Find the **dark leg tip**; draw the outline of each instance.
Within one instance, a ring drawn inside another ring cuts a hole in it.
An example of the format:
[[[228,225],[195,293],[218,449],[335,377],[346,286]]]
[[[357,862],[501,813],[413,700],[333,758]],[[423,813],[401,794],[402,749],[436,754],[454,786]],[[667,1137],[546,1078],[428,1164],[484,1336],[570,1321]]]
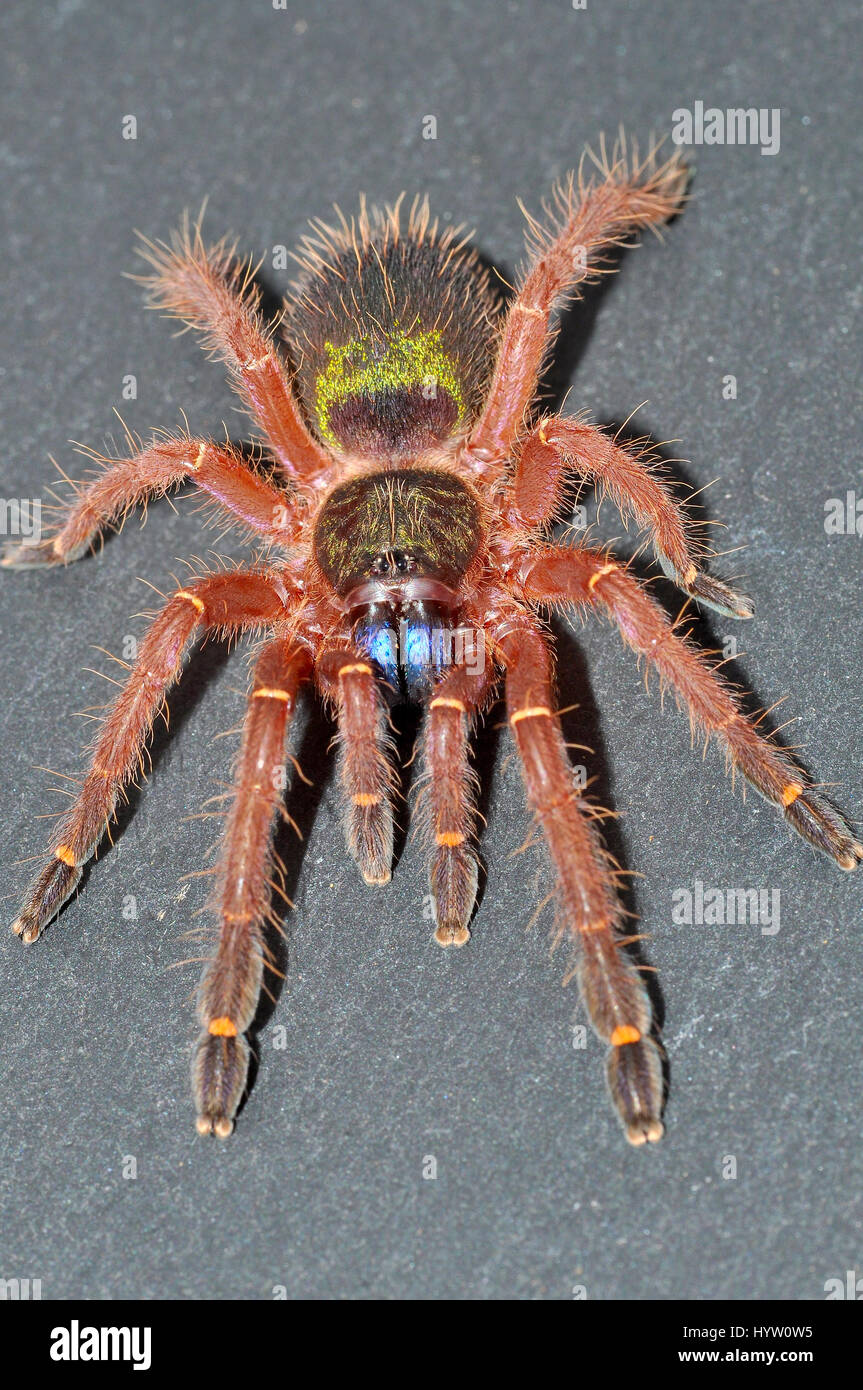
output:
[[[827,854],[846,872],[855,871],[863,859],[863,846],[855,837],[850,827],[839,811],[812,789],[802,788],[799,782],[789,783],[785,817],[795,830],[818,849]]]
[[[754,604],[747,596],[739,593],[717,578],[700,569],[693,563],[686,572],[679,571],[665,555],[657,550],[657,557],[665,574],[680,588],[700,604],[713,609],[725,616],[737,619],[751,619],[754,615]]]
[[[67,863],[65,859],[55,857],[50,860],[36,880],[19,915],[11,925],[12,932],[26,945],[32,944],[57,914],[80,880],[82,870],[80,866]]]
[[[660,1117],[663,1105],[663,1079],[659,1048],[651,1038],[638,1036],[636,1040],[612,1046],[608,1057],[607,1074],[612,1098],[623,1125],[627,1141],[635,1146],[659,1142],[665,1130]]]
[[[242,1035],[230,1036],[206,1032],[201,1035],[194,1058],[192,1075],[194,1096],[198,1115],[196,1127],[200,1135],[212,1134],[222,1139],[229,1137],[234,1127],[234,1118],[245,1089],[249,1063],[249,1046]]]
[[[21,569],[54,566],[63,563],[63,557],[57,553],[53,540],[42,540],[34,544],[28,544],[20,542],[9,543],[3,549],[0,566],[9,569]]]
[[[701,604],[711,608],[724,616],[742,620],[747,620],[753,618],[755,610],[753,601],[747,596],[734,591],[730,586],[701,571],[690,584],[684,586],[685,590]]]

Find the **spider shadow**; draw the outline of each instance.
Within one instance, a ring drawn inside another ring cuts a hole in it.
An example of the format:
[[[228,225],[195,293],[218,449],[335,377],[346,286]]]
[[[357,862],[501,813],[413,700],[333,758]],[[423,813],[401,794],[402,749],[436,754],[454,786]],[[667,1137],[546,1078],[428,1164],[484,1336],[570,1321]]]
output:
[[[771,737],[777,725],[761,708],[734,654],[726,655],[730,636],[746,633],[746,624],[694,604],[654,563],[635,540],[635,529],[630,522],[630,531],[612,546],[617,557],[628,561],[633,576],[650,590],[672,623],[683,615],[683,629],[696,648],[714,657],[722,655],[722,678],[735,687],[743,712],[759,716],[759,731]],[[637,429],[628,421],[600,420],[599,427],[622,442],[640,448],[649,443],[697,535],[702,527],[722,525],[709,516],[707,488],[697,492],[698,481],[684,461],[672,456],[668,447],[655,444],[655,433],[648,428]],[[573,700],[581,700],[575,715],[578,729],[575,739],[595,747],[599,756],[592,766],[595,776],[593,790],[597,802],[613,810],[597,706],[583,697],[590,686],[580,653],[574,668],[567,670],[561,661],[559,671],[561,703],[564,708]],[[658,976],[651,971],[643,977],[654,1010],[655,1032],[662,1034],[665,1007]],[[602,835],[613,856],[625,867],[619,821],[611,819],[602,822]],[[729,582],[736,583],[738,578],[723,565],[721,549],[714,553],[709,540],[705,548],[708,567]],[[635,883],[630,879],[622,895],[625,908],[633,913],[637,895]],[[663,1050],[663,1076],[665,1096],[670,1090],[670,1064]],[[646,964],[640,942],[627,948],[639,965]]]
[[[401,790],[403,794],[405,814],[397,826],[394,848],[394,868],[398,863],[415,831],[410,828],[421,823],[421,812],[418,805],[420,789],[419,780],[423,774],[419,752],[426,713],[419,707],[400,706],[393,713],[396,742],[396,757],[401,770]],[[499,727],[492,718],[477,720],[471,740],[472,765],[478,779],[475,789],[475,802],[480,840],[488,817],[499,738]],[[485,890],[486,876],[484,865],[479,854],[479,875],[475,902],[471,917],[473,922],[480,907]]]
[[[558,335],[542,378],[540,397],[551,411],[558,412],[562,410],[594,331],[603,302],[612,291],[617,281],[616,274],[624,258],[622,248],[608,257],[607,264],[610,273],[597,283],[587,288],[583,297],[565,303],[558,311]]]
[[[620,558],[629,559],[632,573],[658,599],[669,618],[674,621],[684,612],[684,628],[700,651],[713,654],[722,653],[722,677],[735,688],[744,711],[762,714],[756,694],[750,690],[738,656],[732,651],[725,655],[731,637],[744,639],[750,624],[691,601],[650,559],[640,545],[616,543],[613,549]],[[636,448],[648,441],[677,500],[683,503],[688,521],[697,536],[703,532],[706,539],[705,564],[710,571],[735,587],[747,588],[746,577],[725,563],[725,557],[739,552],[743,546],[732,547],[729,551],[713,550],[711,536],[713,529],[724,529],[724,523],[709,515],[709,487],[698,487],[698,480],[685,461],[671,456],[667,446],[654,444],[654,433],[646,429],[637,430],[627,422],[603,420],[599,428]],[[760,720],[759,730],[766,735],[773,733],[777,726],[768,715]],[[629,540],[634,541],[635,527],[630,523]],[[719,622],[727,629],[717,636]]]
[[[559,620],[551,623],[558,653],[557,684],[560,707],[568,712],[561,717],[566,740],[590,749],[589,801],[611,813],[601,821],[602,841],[623,875],[616,889],[627,920],[636,931],[637,889],[628,868],[626,841],[615,807],[612,779],[598,703],[595,699],[585,656],[573,634]],[[596,326],[602,304],[616,282],[616,274],[609,274],[580,297],[564,305],[558,313],[558,335],[543,377],[541,396],[550,411],[561,412]],[[641,975],[652,1004],[655,1034],[661,1034],[665,1017],[665,1002],[657,973],[645,969]],[[666,449],[656,447],[670,480],[693,494],[696,485],[678,460],[671,460]],[[602,421],[599,425],[623,442],[633,442],[646,431],[637,431],[628,421]],[[681,606],[679,591],[663,577],[659,596],[670,615],[675,617]],[[633,942],[624,948],[639,968],[648,964],[642,942]],[[609,257],[608,270],[617,272],[626,254],[622,247]],[[636,556],[632,568],[639,578],[653,577],[652,571]],[[670,1065],[663,1051],[663,1083],[666,1096],[670,1088]],[[689,512],[696,523],[707,519],[703,502]],[[677,595],[676,608],[669,596]],[[695,623],[705,626],[696,614]]]
[[[288,970],[290,949],[289,913],[301,909],[298,887],[311,832],[328,783],[331,747],[337,728],[324,710],[312,687],[307,685],[303,692],[304,723],[295,742],[289,749],[288,767],[293,769],[283,801],[284,813],[278,821],[273,843],[273,856],[279,888],[272,892],[270,903],[272,916],[264,928],[264,939],[271,970],[265,968],[264,984],[248,1034],[250,1059],[248,1079],[237,1115],[241,1114],[253,1090],[259,1067],[259,1038],[271,1019],[281,996]]]
[[[603,730],[600,704],[595,697],[587,660],[580,644],[569,630],[554,621],[553,626],[558,654],[557,674],[558,694],[561,709],[567,711],[562,717],[564,738],[579,746],[574,751],[574,763],[582,756],[587,762],[587,796],[589,803],[610,813],[599,824],[602,842],[623,875],[617,886],[617,894],[629,925],[625,932],[637,931],[637,896],[636,881],[628,871],[628,850],[622,822],[617,813],[610,762]],[[660,1033],[664,1024],[665,1004],[657,974],[646,970],[641,976],[651,1000],[655,1030]],[[634,942],[624,948],[638,966],[648,965],[641,942]]]
[[[572,664],[561,658],[557,669],[561,708],[574,704],[578,707],[563,719],[565,735],[592,748],[590,800],[613,814],[601,822],[601,834],[605,845],[624,874],[617,891],[632,933],[639,931],[637,879],[629,872],[625,839],[613,796],[613,785],[602,732],[600,710],[593,696],[585,658],[576,640],[568,632],[558,649],[576,657]],[[697,645],[706,650],[717,650],[710,619],[673,584],[644,551],[631,521],[628,530],[621,518],[621,538],[612,546],[616,557],[628,562],[633,577],[648,587],[672,622],[686,609],[687,628]],[[687,501],[696,491],[697,482],[684,463],[672,455],[668,447],[655,442],[654,431],[635,427],[629,420],[602,419],[598,427],[624,444],[643,449],[647,440],[676,496],[687,503],[687,514],[695,528],[709,521],[703,493]],[[643,967],[641,976],[651,1002],[654,1034],[660,1043],[666,1013],[665,1000],[658,975],[649,965],[646,943],[634,942],[624,948],[638,967]],[[672,1089],[670,1059],[662,1049],[663,1089],[666,1098]],[[588,483],[577,489],[578,496],[600,493]],[[620,646],[615,629],[608,629],[612,638]],[[560,624],[554,623],[555,631],[560,633]]]
[[[129,783],[119,798],[112,821],[111,840],[107,847],[89,859],[83,868],[76,894],[63,905],[57,920],[85,889],[93,870],[114,849],[114,844],[128,832],[140,809],[145,780],[149,781],[162,763],[173,761],[181,768],[185,755],[181,734],[204,694],[231,656],[231,643],[212,638],[204,642],[193,651],[177,684],[169,694],[170,722],[163,718],[157,718],[148,742],[146,755],[148,766],[147,778]]]
[[[285,815],[279,820],[274,838],[275,861],[281,893],[273,891],[271,901],[272,914],[283,922],[294,901],[310,832],[326,788],[330,749],[336,727],[308,688],[304,700],[304,719],[287,765],[294,768],[283,802]],[[210,638],[194,651],[170,700],[170,730],[163,719],[156,722],[149,746],[151,770],[155,770],[166,757],[169,741],[182,760],[183,748],[181,734],[207,687],[235,654],[233,641]],[[265,971],[264,987],[248,1035],[250,1050],[249,1077],[237,1115],[243,1110],[253,1088],[258,1068],[259,1036],[270,1020],[282,992],[282,977],[287,973],[289,938],[285,927],[270,920],[265,926],[264,935],[270,963],[279,974]],[[120,801],[115,819],[116,839],[124,834],[133,821],[140,804],[142,785],[133,783],[128,790],[128,796]],[[85,868],[78,891],[83,889],[96,860],[91,859]],[[225,791],[230,784],[230,777],[219,779],[218,786]],[[255,649],[250,645],[243,648],[248,653]]]
[[[628,922],[637,930],[637,883],[629,871],[626,840],[614,801],[613,782],[599,705],[595,697],[585,654],[573,633],[559,619],[551,622],[557,650],[557,685],[560,708],[568,712],[561,717],[565,739],[589,749],[588,797],[591,803],[610,813],[600,823],[602,842],[622,873],[616,891]],[[626,258],[627,247],[613,249],[606,262],[609,273],[597,283],[587,287],[583,297],[569,301],[558,312],[558,334],[542,380],[542,396],[549,410],[561,413],[595,328],[603,302],[617,284],[617,272]],[[641,975],[651,1001],[655,1033],[661,1034],[665,1016],[665,1002],[657,973],[646,969]],[[618,436],[621,441],[636,439],[638,433],[625,422],[602,421],[599,426]],[[637,966],[647,966],[646,953],[639,941],[624,947]],[[668,471],[676,482],[689,483],[678,466],[674,469],[661,449]],[[671,1078],[667,1058],[663,1052],[664,1087],[667,1094]],[[667,589],[677,593],[669,582]]]
[[[312,688],[306,689],[306,721],[293,754],[304,775],[302,779],[295,771],[284,804],[289,819],[282,820],[274,838],[274,853],[279,867],[280,892],[272,895],[271,908],[282,924],[268,923],[264,934],[271,964],[279,974],[270,973],[248,1032],[251,1054],[247,1084],[237,1114],[241,1114],[250,1097],[256,1081],[259,1064],[259,1037],[272,1018],[282,992],[289,962],[290,936],[286,924],[288,913],[285,897],[295,911],[302,908],[297,891],[309,838],[329,780],[333,740],[336,734],[336,723],[325,713]],[[423,712],[419,707],[398,704],[389,711],[393,744],[392,759],[399,772],[397,811],[395,818],[392,866],[395,872],[410,839],[411,812],[415,812],[416,797],[411,795],[417,786],[419,766],[419,743],[422,732]],[[478,809],[483,812],[488,796],[487,781],[483,777]]]

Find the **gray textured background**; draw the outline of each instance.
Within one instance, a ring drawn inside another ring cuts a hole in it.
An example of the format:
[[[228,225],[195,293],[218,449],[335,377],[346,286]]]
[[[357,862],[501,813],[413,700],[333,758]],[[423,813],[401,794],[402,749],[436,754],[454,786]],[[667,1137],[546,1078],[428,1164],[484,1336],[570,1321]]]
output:
[[[343,852],[332,785],[322,781],[327,728],[311,723],[302,756],[319,800],[289,925],[291,966],[274,1018],[287,1029],[287,1050],[275,1050],[272,1022],[261,1033],[262,1066],[234,1139],[224,1147],[195,1137],[187,1090],[195,966],[172,970],[203,888],[177,889],[178,875],[202,862],[213,827],[185,820],[228,774],[231,740],[214,741],[241,713],[244,664],[210,648],[191,663],[151,777],[115,849],[105,855],[59,923],[29,952],[7,937],[2,946],[0,1276],[42,1278],[44,1297],[271,1297],[274,1285],[308,1297],[568,1298],[579,1283],[591,1298],[821,1298],[825,1279],[863,1265],[860,1237],[860,886],[797,841],[763,802],[731,792],[718,757],[690,753],[687,721],[645,694],[635,664],[608,628],[591,624],[560,647],[569,738],[592,744],[601,794],[624,813],[614,844],[638,879],[634,899],[663,991],[672,1084],[664,1145],[629,1150],[606,1103],[601,1046],[572,1047],[578,1004],[542,926],[524,930],[543,889],[540,860],[510,858],[527,831],[517,766],[498,747],[484,845],[489,880],[468,950],[442,953],[430,940],[422,853],[409,841],[389,891],[365,889]],[[209,193],[208,229],[234,231],[251,251],[296,243],[308,218],[357,199],[428,189],[438,214],[477,227],[481,247],[510,273],[522,248],[517,195],[533,207],[599,130],[668,131],[673,108],[694,103],[782,107],[781,153],[718,146],[697,151],[697,199],[660,244],[651,238],[568,326],[557,382],[576,381],[570,404],[618,422],[647,397],[639,422],[692,459],[681,474],[707,493],[708,516],[728,522],[720,546],[749,545],[724,570],[743,574],[759,613],[745,629],[716,618],[698,628],[712,646],[736,632],[746,653],[737,667],[765,705],[786,692],[811,766],[849,810],[861,805],[860,538],[824,534],[824,500],[863,485],[854,419],[860,243],[853,187],[861,161],[854,5],[590,1],[585,12],[557,3],[314,5],[61,2],[8,11],[3,22],[2,145],[5,269],[1,484],[3,497],[45,495],[53,455],[75,472],[69,437],[104,444],[119,406],[132,429],[177,425],[182,407],[196,432],[240,428],[219,370],[141,304],[129,280],[133,226],[158,237]],[[34,817],[59,805],[37,763],[76,773],[87,727],[69,713],[105,699],[94,643],[118,652],[153,597],[135,576],[167,588],[177,558],[204,549],[192,503],[164,504],[71,572],[2,575],[4,893],[10,919],[47,825]],[[693,883],[781,890],[781,929],[671,925],[671,894]],[[138,376],[138,400],[120,401],[124,374]],[[124,115],[137,116],[138,140],[120,138]],[[426,114],[438,116],[438,140],[420,138]],[[721,398],[726,373],[738,376],[737,401]],[[480,761],[490,769],[496,736],[484,734]],[[621,531],[612,508],[603,508],[602,533]],[[437,1158],[437,1180],[422,1180],[426,1155]],[[126,895],[137,898],[138,921],[123,918]],[[721,1176],[726,1155],[737,1158],[737,1180]],[[313,807],[292,801],[307,832]]]

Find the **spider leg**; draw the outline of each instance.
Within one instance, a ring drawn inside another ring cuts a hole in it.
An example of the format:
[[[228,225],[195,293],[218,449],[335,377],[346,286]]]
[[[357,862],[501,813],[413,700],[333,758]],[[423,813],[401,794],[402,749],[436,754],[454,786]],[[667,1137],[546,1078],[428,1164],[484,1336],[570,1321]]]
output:
[[[656,464],[629,445],[619,443],[603,431],[581,420],[552,417],[541,422],[522,445],[509,491],[517,525],[534,530],[550,524],[558,514],[568,480],[575,475],[600,483],[611,495],[624,518],[633,514],[639,526],[649,529],[656,555],[665,573],[687,594],[728,617],[750,618],[754,611],[750,600],[701,570],[701,556],[690,542],[684,510],[656,469]]]
[[[180,319],[202,335],[205,348],[228,365],[234,385],[288,478],[299,484],[321,485],[334,465],[330,455],[308,430],[291,386],[288,370],[274,345],[274,326],[266,323],[259,312],[260,292],[255,284],[251,265],[236,264],[233,251],[223,241],[207,249],[201,237],[200,222],[192,228],[185,217],[179,230],[173,234],[170,245],[143,240],[138,253],[152,266],[153,274],[137,277],[150,291],[150,305]]]
[[[472,723],[493,689],[494,667],[484,644],[475,652],[478,660],[452,668],[437,685],[428,707],[423,743],[423,760],[426,772],[425,785],[421,785],[422,807],[434,845],[430,870],[430,882],[436,922],[435,939],[442,946],[463,946],[471,936],[468,926],[475,903],[478,877],[478,860],[471,846],[475,823],[475,792],[477,778],[469,760],[469,740]]]
[[[86,485],[79,485],[77,497],[58,533],[33,545],[18,543],[7,546],[0,564],[8,568],[26,568],[72,562],[89,550],[102,528],[120,518],[151,495],[161,495],[188,477],[232,516],[256,534],[286,545],[296,539],[297,523],[290,494],[282,492],[253,471],[239,453],[205,440],[182,437],[153,441],[148,447],[126,459],[109,459],[100,474]]]
[[[845,870],[854,870],[863,857],[863,845],[858,842],[846,820],[811,785],[790,754],[760,734],[755,721],[743,713],[732,691],[709,666],[704,657],[685,637],[678,634],[661,608],[627,572],[601,552],[552,546],[529,562],[523,576],[524,596],[534,603],[560,606],[601,602],[618,626],[626,642],[656,668],[663,683],[669,685],[690,712],[691,721],[722,744],[733,767],[737,767],[764,798],[779,808],[799,835],[830,856]]]
[[[312,654],[290,638],[278,637],[265,644],[256,663],[234,783],[234,793],[224,834],[215,904],[220,920],[218,947],[203,975],[199,990],[198,1016],[203,1027],[193,1062],[193,1084],[199,1133],[227,1137],[233,1129],[234,1116],[245,1089],[250,1048],[244,1035],[253,1021],[268,955],[262,929],[270,908],[272,843],[275,817],[280,804],[287,730],[296,706],[298,686],[312,671]]]
[[[345,828],[348,848],[366,882],[372,885],[383,885],[391,879],[393,843],[393,800],[396,779],[390,757],[392,743],[385,704],[380,691],[377,677],[367,655],[359,649],[345,645],[325,645],[317,659],[315,675],[319,688],[336,709],[340,748],[339,775],[344,801]]]
[[[528,246],[531,257],[506,316],[498,357],[486,403],[466,445],[465,461],[483,478],[493,482],[502,472],[537,391],[540,372],[554,338],[550,323],[551,314],[566,296],[574,295],[579,286],[608,272],[606,251],[623,244],[638,230],[663,224],[680,209],[689,172],[677,155],[657,166],[654,149],[641,164],[621,150],[620,157],[601,164],[601,179],[584,179],[581,169],[556,191],[552,225],[546,229],[529,217]]]
[[[520,756],[528,800],[541,824],[558,879],[563,926],[577,946],[576,970],[580,991],[596,1034],[610,1047],[607,1072],[612,1098],[631,1143],[655,1142],[662,1137],[663,1080],[659,1048],[651,1037],[652,1015],[650,1001],[637,966],[622,947],[621,911],[615,887],[615,868],[597,833],[591,814],[574,781],[554,701],[551,657],[546,638],[538,631],[524,628],[504,633],[498,644],[505,663],[508,718]]]
[[[140,645],[138,656],[121,693],[109,708],[94,747],[89,770],[50,847],[51,859],[36,879],[11,930],[26,944],[35,941],[76,887],[84,865],[94,853],[113,816],[118,798],[138,767],[143,771],[143,749],[157,713],[163,708],[167,690],[179,675],[185,648],[197,628],[220,632],[240,632],[284,619],[290,596],[280,575],[247,571],[212,575],[176,592],[149,628]]]

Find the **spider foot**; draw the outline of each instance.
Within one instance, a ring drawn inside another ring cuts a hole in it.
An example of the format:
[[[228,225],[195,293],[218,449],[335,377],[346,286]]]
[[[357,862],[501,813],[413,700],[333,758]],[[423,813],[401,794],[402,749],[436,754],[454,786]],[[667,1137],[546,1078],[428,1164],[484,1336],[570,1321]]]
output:
[[[684,573],[677,570],[668,559],[660,555],[660,563],[666,575],[680,588],[701,605],[711,608],[724,616],[739,619],[751,619],[755,614],[754,604],[748,596],[738,593],[722,581],[704,571],[699,571],[694,564]]]
[[[664,1126],[660,1120],[650,1120],[645,1117],[640,1117],[635,1121],[629,1124],[626,1129],[626,1137],[629,1143],[636,1147],[648,1142],[657,1142],[664,1137]]]
[[[661,1119],[663,1095],[663,1080],[659,1048],[652,1039],[642,1037],[637,1040],[613,1046],[608,1058],[607,1075],[613,1101],[624,1125],[627,1140],[635,1146],[657,1142],[663,1137],[664,1129]]]
[[[848,824],[840,813],[813,790],[801,788],[799,783],[790,783],[786,794],[797,793],[784,810],[786,818],[796,831],[817,848],[830,855],[842,869],[849,872],[855,870],[863,860],[863,844],[856,840]]]
[[[721,581],[703,572],[699,572],[688,586],[684,585],[685,590],[701,604],[711,608],[725,616],[740,619],[752,619],[755,611],[754,604],[748,596],[738,593]]]
[[[349,848],[364,880],[369,886],[384,886],[390,882],[392,875],[393,837],[393,818],[389,803],[377,794],[367,800],[355,797],[351,803],[348,840]]]
[[[249,1047],[244,1037],[206,1032],[201,1037],[195,1055],[192,1072],[193,1089],[198,1115],[195,1126],[200,1135],[212,1134],[222,1139],[229,1137],[234,1130],[234,1117],[245,1090],[249,1063]]]
[[[54,918],[73,891],[80,879],[82,867],[69,863],[58,855],[49,862],[35,881],[19,915],[11,925],[11,930],[25,944],[31,944],[36,941],[50,921]]]
[[[58,553],[53,539],[45,539],[35,543],[15,542],[6,545],[3,549],[0,566],[9,569],[19,569],[54,566],[64,563],[64,557]]]
[[[837,856],[837,862],[841,868],[847,871],[852,871],[856,869],[863,860],[863,845],[859,842],[852,842],[847,849],[842,852],[841,856]]]
[[[463,843],[464,838],[460,833],[447,834],[443,832],[437,835],[436,854],[430,876],[435,926],[434,940],[442,947],[463,947],[471,937],[469,926],[477,894],[478,866],[476,857]]]
[[[437,943],[443,947],[455,946],[459,947],[465,945],[470,938],[470,932],[467,926],[456,923],[442,923],[437,926],[434,936]]]
[[[370,886],[385,886],[390,882],[392,877],[391,870],[387,867],[371,868],[360,866],[363,879]]]

